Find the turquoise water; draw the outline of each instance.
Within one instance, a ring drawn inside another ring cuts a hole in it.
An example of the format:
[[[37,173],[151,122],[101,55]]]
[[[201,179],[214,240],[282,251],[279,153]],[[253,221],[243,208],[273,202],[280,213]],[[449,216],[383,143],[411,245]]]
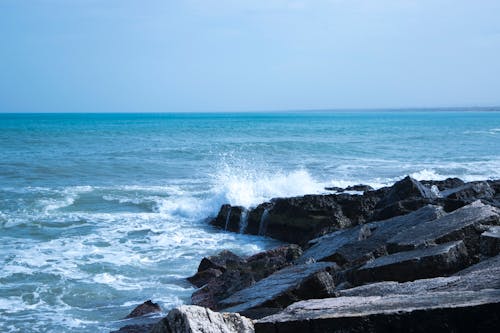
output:
[[[165,309],[188,301],[193,289],[183,278],[195,272],[201,257],[227,248],[242,254],[249,254],[278,244],[266,238],[227,233],[208,227],[205,218],[215,214],[222,202],[251,206],[273,197],[323,192],[324,186],[344,186],[361,182],[381,187],[409,174],[419,179],[438,179],[456,175],[466,180],[500,178],[500,112],[418,111],[405,110],[388,112],[332,112],[213,114],[0,114],[0,332],[103,332],[127,323],[120,320],[137,304],[149,298],[159,302]]]

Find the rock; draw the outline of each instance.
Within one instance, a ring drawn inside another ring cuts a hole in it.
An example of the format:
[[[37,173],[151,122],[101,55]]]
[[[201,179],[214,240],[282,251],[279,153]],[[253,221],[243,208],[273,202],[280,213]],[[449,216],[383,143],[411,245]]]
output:
[[[157,313],[162,311],[160,306],[156,303],[154,303],[150,300],[147,300],[147,301],[141,304],[132,310],[133,311],[124,318],[133,318],[142,316],[153,313]]]
[[[429,292],[450,291],[477,291],[485,289],[500,289],[500,254],[484,261],[460,271],[453,275],[448,277],[440,277],[424,279],[401,283],[391,281],[374,283],[361,286],[349,289],[337,290],[336,296],[386,296],[392,294],[408,294],[410,295]]]
[[[448,178],[444,180],[426,180],[420,181],[420,183],[430,188],[430,187],[435,186],[439,189],[439,191],[449,190],[450,189],[459,187],[464,185],[466,183],[465,182],[458,178]]]
[[[242,264],[245,260],[232,252],[227,250],[222,250],[218,255],[203,258],[200,263],[196,274],[192,276],[187,278],[187,280],[197,287],[200,287],[204,285],[223,274],[228,268],[232,268],[237,267]]]
[[[488,230],[482,233],[480,237],[480,249],[481,253],[487,256],[491,256],[496,255],[500,253],[500,226],[490,226]]]
[[[377,207],[378,209],[396,204],[397,202],[406,200],[411,199],[435,199],[436,195],[429,189],[416,180],[408,176],[403,179],[397,182],[392,186],[384,197],[378,202]]]
[[[300,262],[304,262],[310,258],[320,261],[333,261],[340,265],[357,265],[378,257],[387,254],[386,245],[387,240],[403,230],[424,222],[431,221],[445,214],[441,207],[428,205],[416,211],[406,215],[399,216],[383,221],[368,223],[364,225],[326,235],[317,239],[310,241],[310,248],[306,250],[300,260]]]
[[[324,189],[328,191],[343,192],[344,190],[343,188],[339,187],[324,187]]]
[[[219,308],[218,302],[235,292],[250,286],[256,282],[268,276],[278,270],[290,265],[302,255],[302,251],[299,246],[291,244],[259,253],[245,259],[238,257],[231,260],[230,266],[226,260],[224,267],[220,266],[224,271],[219,275],[207,281],[203,286],[192,295],[192,303],[198,305],[210,308],[215,310]],[[200,280],[203,276],[202,273],[197,273],[190,281],[195,277]],[[204,265],[200,264],[200,268],[213,267],[210,265]],[[223,257],[227,257],[227,253]]]
[[[345,190],[346,191],[362,191],[360,192],[370,191],[374,190],[371,186],[362,184],[357,184],[359,185],[354,185],[346,187]]]
[[[488,182],[483,181],[481,182],[474,182],[468,183],[458,187],[447,190],[441,192],[442,196],[451,199],[460,200],[469,203],[479,199],[491,200],[495,196],[495,192],[490,186]]]
[[[454,332],[458,333],[473,332],[495,332],[500,326],[500,290],[484,290],[476,292],[444,292],[414,295],[410,297],[403,295],[360,297],[345,297],[303,301],[293,304],[280,313],[259,320],[254,323],[256,333],[275,333],[304,332],[324,333],[375,332]]]
[[[200,271],[196,273],[196,274],[192,276],[187,278],[188,281],[198,288],[202,287],[203,286],[222,275],[223,273],[222,271],[217,269],[210,268],[200,272]]]
[[[307,196],[288,198],[279,198],[274,200],[272,208],[268,209],[263,223],[265,223],[265,235],[287,242],[299,244],[303,244],[307,241],[322,234],[339,229],[350,227],[352,224],[351,220],[344,215],[341,207],[336,201],[336,195],[305,195]]]
[[[481,224],[492,225],[498,224],[500,220],[500,213],[499,209],[477,201],[453,212],[437,219],[438,220],[423,223],[402,231],[388,241],[388,249],[390,253],[401,251],[409,250],[425,246],[459,240],[463,240],[470,255],[475,255],[479,253],[479,237],[482,231]]]
[[[181,306],[170,311],[168,315],[152,328],[151,333],[253,333],[254,329],[252,321],[236,313],[218,313],[202,307],[196,306]]]
[[[240,206],[232,206],[228,204],[224,204],[226,205],[222,205],[216,218],[211,221],[210,224],[225,230],[236,232],[240,232],[241,227],[242,218],[247,212],[245,208]]]
[[[271,275],[248,288],[239,291],[227,298],[221,301],[220,304],[224,311],[241,313],[244,315],[250,315],[255,316],[256,309],[262,308],[269,309],[269,308],[280,309],[300,299],[327,297],[333,295],[334,289],[333,278],[326,272],[336,270],[337,266],[333,263],[313,263],[307,264],[297,265],[285,268]]]
[[[156,323],[151,323],[147,324],[138,324],[126,325],[120,328],[119,330],[113,331],[110,333],[150,333],[153,328],[154,326],[155,328]]]
[[[425,278],[447,275],[454,273],[465,267],[468,263],[467,252],[463,241],[456,241],[426,248],[392,254],[378,258],[351,272],[348,276],[348,280],[355,285],[376,281],[395,281],[402,282]]]

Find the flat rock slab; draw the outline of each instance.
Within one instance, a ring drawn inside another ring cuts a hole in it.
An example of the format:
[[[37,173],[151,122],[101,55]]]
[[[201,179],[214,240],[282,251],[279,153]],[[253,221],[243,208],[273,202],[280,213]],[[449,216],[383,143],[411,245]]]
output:
[[[450,291],[477,291],[485,289],[500,289],[500,255],[487,259],[475,265],[471,266],[448,277],[439,277],[419,280],[401,283],[391,281],[374,283],[348,289],[340,290],[336,292],[336,296],[384,296],[392,294],[406,294],[410,295],[429,292]]]
[[[491,226],[488,230],[482,233],[480,237],[480,249],[481,253],[487,256],[491,256],[496,255],[500,253],[500,226]]]
[[[303,301],[291,305],[281,312],[254,322],[256,333],[277,333],[300,332],[328,333],[339,332],[345,333],[352,332],[481,332],[496,332],[500,324],[500,290],[485,290],[476,292],[445,292],[414,295],[410,297],[403,295],[360,297],[345,297]]]
[[[366,282],[381,281],[394,281],[403,282],[432,277],[447,275],[458,271],[466,267],[467,261],[467,251],[462,240],[411,251],[401,252],[386,256],[380,257],[351,272],[348,276],[348,280],[353,284],[358,285]]]
[[[395,217],[384,221],[374,222],[359,226],[349,229],[336,232],[311,241],[312,246],[304,252],[300,260],[304,262],[312,258],[318,261],[333,261],[341,265],[348,264],[352,265],[361,264],[382,255],[386,254],[386,242],[401,231],[419,224],[437,219],[437,218],[446,215],[442,208],[437,206],[427,205],[420,209],[409,214]]]
[[[476,228],[481,224],[497,225],[500,221],[500,210],[492,206],[485,205],[479,201],[474,202],[457,210],[436,220],[420,224],[403,231],[391,238],[388,242],[388,251],[395,252],[409,250],[429,245],[443,243],[456,240],[464,240],[467,247],[471,252],[478,252],[479,237],[480,233]]]
[[[337,269],[337,264],[323,262],[321,263],[315,263],[298,265],[285,268],[260,281],[248,288],[239,291],[220,302],[221,306],[227,312],[234,312],[245,313],[245,311],[261,307],[284,307],[299,299],[325,297],[332,296],[334,287],[333,281],[330,275],[326,271]]]
[[[202,307],[190,305],[192,306],[181,306],[170,311],[168,315],[153,327],[150,333],[254,333],[254,328],[251,320],[235,313],[218,313]]]

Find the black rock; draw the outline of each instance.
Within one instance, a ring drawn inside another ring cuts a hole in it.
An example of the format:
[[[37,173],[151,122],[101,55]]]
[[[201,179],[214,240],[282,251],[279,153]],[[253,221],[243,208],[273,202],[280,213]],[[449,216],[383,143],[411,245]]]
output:
[[[257,312],[254,310],[261,308],[270,309],[268,308],[281,309],[296,301],[303,299],[320,298],[332,296],[334,292],[334,285],[333,280],[328,272],[339,268],[333,263],[312,263],[308,264],[297,265],[285,268],[265,278],[248,288],[239,291],[220,302],[221,307],[228,312],[237,312],[247,316],[254,316]]]
[[[162,311],[160,306],[156,303],[154,303],[150,300],[147,300],[147,301],[141,304],[132,310],[133,311],[124,318],[133,318],[142,316],[153,313],[157,313]]]
[[[385,297],[374,296],[368,297],[344,297],[302,301],[291,305],[282,312],[259,320],[254,323],[256,333],[272,333],[311,332],[319,333],[398,332],[412,332],[416,333],[439,332],[454,332],[458,333],[479,332],[496,332],[500,326],[500,290],[484,290],[476,292],[444,292],[413,295],[409,297],[405,295],[393,295]]]
[[[278,270],[290,265],[302,255],[302,251],[299,246],[292,244],[265,251],[239,261],[232,261],[231,265],[226,265],[224,271],[219,275],[214,277],[203,284],[201,289],[197,290],[192,296],[192,302],[193,304],[215,309],[219,308],[219,301],[240,290],[250,286],[256,282],[268,276]],[[199,272],[194,276],[199,276]]]
[[[402,231],[388,241],[387,247],[390,253],[413,249],[434,244],[441,244],[447,242],[459,240],[463,240],[467,248],[470,256],[479,254],[479,238],[484,228],[480,227],[484,224],[489,225],[496,225],[500,223],[500,209],[491,206],[482,204],[479,200],[455,211],[437,219],[438,220],[423,223]]]
[[[317,239],[310,241],[310,247],[304,253],[299,262],[304,262],[312,258],[317,261],[333,261],[340,265],[347,265],[349,266],[358,265],[375,258],[387,254],[386,244],[389,239],[403,230],[408,229],[421,223],[434,220],[439,217],[443,216],[445,213],[440,207],[428,205],[416,211],[406,215],[399,216],[383,221],[367,223],[367,224],[329,234]]]
[[[392,254],[378,258],[364,265],[358,269],[351,271],[348,278],[349,282],[355,285],[359,285],[363,283],[377,281],[395,281],[402,282],[447,275],[454,273],[465,267],[469,261],[466,247],[462,241],[457,241],[426,248]]]

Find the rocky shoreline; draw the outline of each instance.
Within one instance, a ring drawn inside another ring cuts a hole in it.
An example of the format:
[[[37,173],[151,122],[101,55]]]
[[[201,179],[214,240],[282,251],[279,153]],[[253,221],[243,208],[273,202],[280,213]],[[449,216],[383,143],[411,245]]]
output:
[[[286,198],[277,198],[251,209],[238,206],[223,205],[211,225],[230,231],[271,237],[289,244],[244,258],[228,251],[202,259],[196,274],[187,279],[198,289],[192,294],[192,304],[171,310],[167,316],[156,323],[152,321],[124,327],[117,332],[185,333],[190,332],[280,332],[427,332],[437,330],[449,332],[496,332],[500,326],[500,180],[465,183],[456,177],[440,181],[420,181],[407,177],[390,186],[375,190],[363,184],[344,189],[326,188],[333,193]],[[137,317],[160,311],[158,305],[148,301],[136,308],[128,317]]]

